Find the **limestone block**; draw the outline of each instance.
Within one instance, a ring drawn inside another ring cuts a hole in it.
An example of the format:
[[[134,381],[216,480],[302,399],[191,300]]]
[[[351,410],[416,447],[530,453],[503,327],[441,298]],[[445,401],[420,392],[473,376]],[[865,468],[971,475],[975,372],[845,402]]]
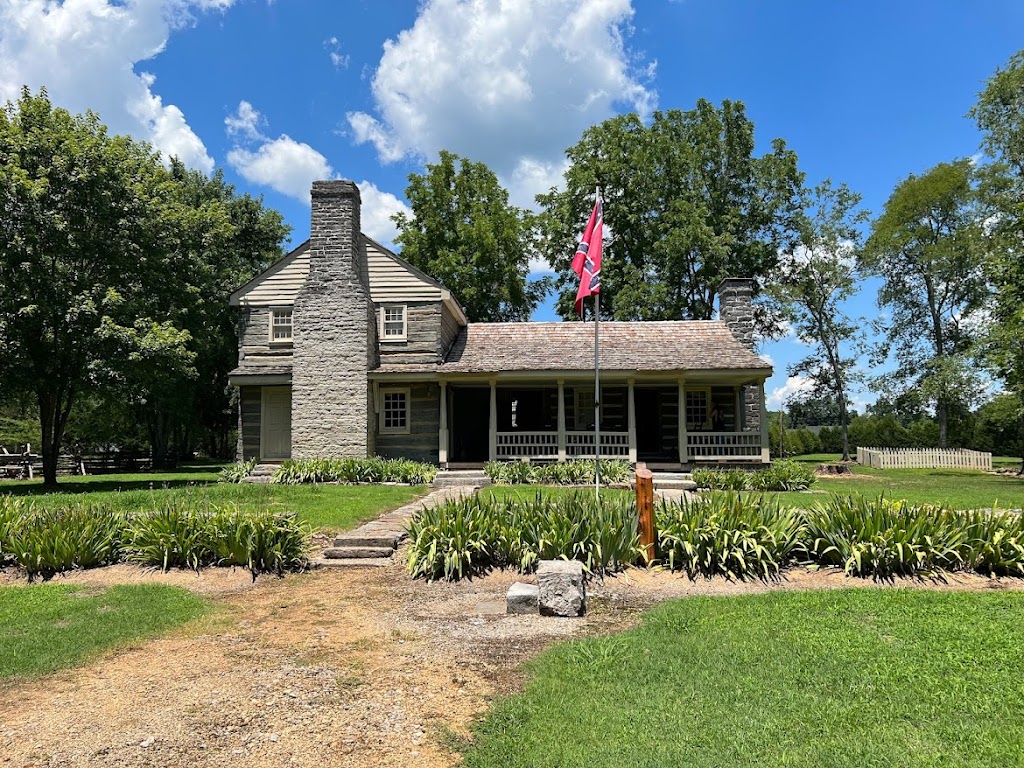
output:
[[[577,561],[547,560],[539,562],[537,573],[539,592],[539,610],[541,615],[569,617],[582,616],[586,609],[586,600],[582,564]]]
[[[538,610],[539,594],[538,585],[516,582],[511,585],[507,593],[506,602],[508,614],[536,614]]]

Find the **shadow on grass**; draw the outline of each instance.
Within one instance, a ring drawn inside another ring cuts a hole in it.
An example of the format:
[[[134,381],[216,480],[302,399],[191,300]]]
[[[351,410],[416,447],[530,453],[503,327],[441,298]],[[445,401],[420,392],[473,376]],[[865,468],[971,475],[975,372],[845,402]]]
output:
[[[57,487],[45,487],[39,478],[29,481],[0,481],[0,494],[16,496],[34,496],[58,493],[74,494],[165,489],[213,485],[217,483],[216,473],[221,469],[222,464],[198,464],[182,466],[172,471],[161,471],[126,474],[96,475],[84,477],[59,477]]]

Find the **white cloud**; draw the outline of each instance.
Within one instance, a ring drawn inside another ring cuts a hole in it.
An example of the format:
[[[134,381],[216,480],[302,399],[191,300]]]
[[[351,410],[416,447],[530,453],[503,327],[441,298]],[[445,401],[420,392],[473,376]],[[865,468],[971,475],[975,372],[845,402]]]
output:
[[[361,210],[361,229],[368,236],[388,247],[393,247],[394,240],[398,233],[397,228],[390,217],[401,211],[411,218],[412,212],[408,205],[391,193],[382,191],[369,181],[365,180],[358,183],[362,205]]]
[[[127,134],[149,141],[166,155],[176,155],[189,166],[208,172],[214,167],[212,158],[177,106],[165,103],[154,90],[155,78],[146,72],[136,72],[135,65],[161,54],[173,30],[194,22],[193,11],[223,11],[232,5],[235,0],[153,0],[124,3],[111,0],[2,0],[0,8],[0,100],[15,100],[25,84],[35,91],[45,86],[53,102],[73,112],[95,111],[112,132]]]
[[[341,47],[340,42],[336,36],[332,36],[324,42],[324,47],[328,52],[329,57],[332,63],[336,68],[343,69],[347,69],[351,59],[350,55],[341,53]]]
[[[583,130],[624,107],[648,114],[657,97],[644,83],[653,71],[653,64],[640,65],[645,71],[637,73],[623,39],[634,12],[630,0],[426,0],[413,26],[385,43],[383,55],[371,81],[377,114],[354,112],[346,116],[356,143],[372,143],[384,163],[408,156],[431,159],[443,148],[489,165],[512,186],[522,186],[512,197],[518,204],[532,204],[532,195],[549,187],[561,165],[563,150],[578,140]]]
[[[264,117],[250,102],[242,100],[235,112],[225,118],[225,130],[236,142],[227,155],[227,163],[249,182],[268,187],[308,205],[312,181],[337,178],[337,175],[324,155],[308,144],[297,141],[284,133],[276,138],[267,137],[260,128],[267,123]],[[358,185],[361,197],[361,228],[364,233],[388,247],[392,247],[398,230],[390,217],[400,211],[411,216],[411,208],[393,194],[382,190],[372,183],[364,179]]]
[[[767,363],[774,366],[775,362],[773,357],[766,353],[759,353],[759,357]]]
[[[801,376],[789,376],[784,385],[775,388],[767,397],[766,402],[769,408],[773,410],[777,410],[793,396],[811,391],[813,387],[812,383],[808,378]]]

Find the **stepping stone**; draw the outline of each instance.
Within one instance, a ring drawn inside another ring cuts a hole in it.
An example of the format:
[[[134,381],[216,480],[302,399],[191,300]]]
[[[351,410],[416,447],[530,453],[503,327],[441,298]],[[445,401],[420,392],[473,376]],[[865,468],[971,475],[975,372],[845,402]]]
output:
[[[509,588],[506,598],[506,610],[507,614],[526,615],[536,615],[538,611],[539,597],[539,589],[537,585],[515,582]]]
[[[548,616],[570,617],[583,616],[586,610],[586,603],[582,564],[577,561],[553,560],[543,560],[538,563],[537,577],[539,592],[539,611],[541,615]]]
[[[364,558],[330,559],[322,558],[310,561],[310,568],[341,568],[364,567],[379,567],[391,565],[394,561],[389,557],[385,558]]]
[[[345,547],[358,547],[387,548],[396,549],[404,535],[393,532],[358,532],[351,534],[347,534],[336,537],[334,541],[334,547],[338,548]]]
[[[394,551],[392,547],[337,546],[324,550],[323,557],[327,559],[377,558],[390,558]]]

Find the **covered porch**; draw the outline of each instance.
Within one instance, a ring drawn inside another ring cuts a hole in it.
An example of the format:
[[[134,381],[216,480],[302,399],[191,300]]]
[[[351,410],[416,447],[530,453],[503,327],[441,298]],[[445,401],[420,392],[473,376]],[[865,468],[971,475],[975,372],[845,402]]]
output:
[[[654,467],[673,468],[701,463],[763,463],[769,460],[764,403],[763,378],[717,376],[689,379],[602,377],[600,393],[600,458],[645,462]],[[535,376],[480,379],[440,379],[438,462],[443,467],[474,467],[489,461],[519,461],[558,462],[595,456],[595,404],[593,379],[565,377],[545,380]]]

